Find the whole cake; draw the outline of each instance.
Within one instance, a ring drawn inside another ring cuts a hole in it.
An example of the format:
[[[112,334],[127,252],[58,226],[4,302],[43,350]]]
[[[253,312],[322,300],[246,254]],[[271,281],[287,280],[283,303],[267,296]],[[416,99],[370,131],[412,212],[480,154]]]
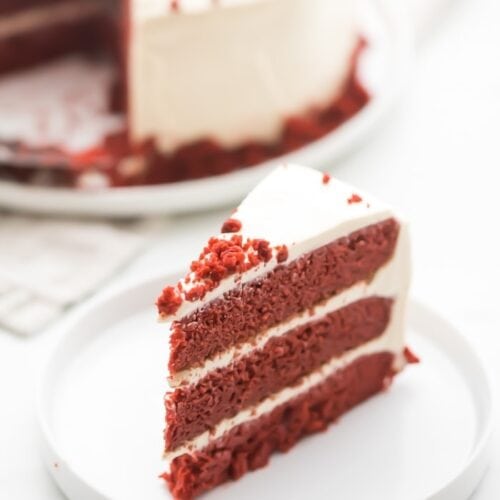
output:
[[[156,303],[162,320],[170,321],[168,376],[169,386],[166,397],[165,457],[168,469],[164,476],[175,498],[187,499],[266,464],[274,451],[288,451],[301,437],[324,429],[347,410],[386,387],[407,362],[417,361],[404,344],[404,319],[410,268],[407,226],[383,203],[315,170],[289,165],[277,168],[246,199],[223,225],[220,236],[212,237],[183,280],[165,288]]]
[[[28,181],[70,184],[86,187],[168,182],[224,173],[255,164],[293,150],[329,132],[359,110],[369,97],[357,80],[357,56],[362,46],[355,13],[357,1],[325,0],[3,0],[0,8],[0,159],[5,162],[2,172]],[[8,168],[9,157],[24,169]],[[34,160],[45,168],[29,168]]]

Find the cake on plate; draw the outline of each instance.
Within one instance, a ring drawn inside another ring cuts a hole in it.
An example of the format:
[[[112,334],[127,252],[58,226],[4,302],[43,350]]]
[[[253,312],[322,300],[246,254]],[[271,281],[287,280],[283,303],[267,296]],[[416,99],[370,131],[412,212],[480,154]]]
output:
[[[298,148],[328,133],[363,107],[369,98],[357,77],[357,60],[363,44],[356,20],[356,1],[330,0],[120,0],[4,0],[0,6],[0,158],[3,163],[2,173],[32,182],[97,187],[171,182],[224,173],[263,162]],[[9,161],[24,169],[9,168]]]
[[[388,387],[392,379],[409,362],[416,361],[404,342],[404,319],[410,269],[407,226],[387,205],[319,171],[297,166],[280,166],[255,188],[222,226],[220,234],[210,239],[184,279],[165,288],[156,302],[161,319],[170,322],[168,377],[169,387],[166,396],[165,456],[167,471],[163,476],[175,498],[187,499],[267,464],[272,452],[289,450],[301,437],[323,430],[348,409]]]

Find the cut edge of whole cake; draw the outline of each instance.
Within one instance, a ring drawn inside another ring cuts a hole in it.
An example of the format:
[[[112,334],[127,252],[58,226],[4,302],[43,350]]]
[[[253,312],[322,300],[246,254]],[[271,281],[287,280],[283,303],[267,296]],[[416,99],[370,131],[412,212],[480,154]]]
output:
[[[410,256],[407,224],[386,204],[319,171],[294,165],[282,165],[261,182],[223,224],[220,234],[210,239],[184,279],[164,289],[157,302],[160,319],[170,323],[168,375],[168,388],[166,396],[165,460],[168,468],[163,476],[175,498],[189,499],[222,483],[265,465],[274,451],[286,451],[304,436],[324,429],[348,409],[388,387],[394,375],[416,359],[404,344],[404,318],[410,275]]]

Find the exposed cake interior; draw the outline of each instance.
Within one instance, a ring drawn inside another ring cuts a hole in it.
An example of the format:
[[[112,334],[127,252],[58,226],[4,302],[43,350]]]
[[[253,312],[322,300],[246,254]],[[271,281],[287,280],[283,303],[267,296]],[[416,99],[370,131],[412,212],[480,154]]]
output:
[[[172,370],[178,371],[193,367],[230,347],[252,339],[261,332],[332,297],[361,280],[368,280],[393,254],[399,231],[398,223],[392,218],[382,222],[371,225],[305,254],[288,264],[284,263],[260,277],[226,292],[221,298],[211,301],[203,308],[185,316],[172,325],[170,365]],[[233,245],[225,251],[231,255],[239,255],[244,259],[244,250],[237,254],[239,246]],[[206,280],[212,280],[213,270],[208,267]],[[160,313],[164,312],[162,297],[159,301]],[[167,299],[165,306],[170,305]]]
[[[165,456],[168,470],[165,477],[175,495],[186,498],[265,464],[272,451],[287,449],[303,435],[320,430],[349,408],[388,385],[393,375],[414,359],[404,348],[404,314],[409,275],[408,236],[406,226],[388,207],[368,195],[310,169],[291,165],[280,167],[258,186],[223,225],[221,234],[212,239],[192,266],[189,274],[176,285],[167,287],[157,301],[162,320],[170,321],[169,388],[166,395]]]

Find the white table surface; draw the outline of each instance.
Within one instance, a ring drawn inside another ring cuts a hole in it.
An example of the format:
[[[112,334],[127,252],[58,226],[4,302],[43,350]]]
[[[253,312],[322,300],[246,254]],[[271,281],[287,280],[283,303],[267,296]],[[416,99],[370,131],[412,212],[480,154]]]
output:
[[[496,0],[456,0],[452,9],[420,50],[412,84],[403,97],[399,107],[362,149],[336,168],[336,175],[375,193],[404,210],[412,222],[414,265],[413,294],[429,303],[463,330],[477,347],[497,380],[500,376],[500,322],[497,314],[500,309],[500,238],[499,234],[500,160],[500,2]],[[38,456],[36,423],[34,411],[34,387],[42,366],[72,313],[58,325],[35,339],[21,339],[0,331],[0,499],[59,500],[63,498],[45,471]],[[224,215],[220,212],[178,219],[162,239],[120,276],[110,287],[123,286],[126,282],[185,264],[198,251],[203,240],[218,227]],[[474,496],[474,500],[492,500],[500,497],[500,433],[495,438],[495,453],[489,471]]]

